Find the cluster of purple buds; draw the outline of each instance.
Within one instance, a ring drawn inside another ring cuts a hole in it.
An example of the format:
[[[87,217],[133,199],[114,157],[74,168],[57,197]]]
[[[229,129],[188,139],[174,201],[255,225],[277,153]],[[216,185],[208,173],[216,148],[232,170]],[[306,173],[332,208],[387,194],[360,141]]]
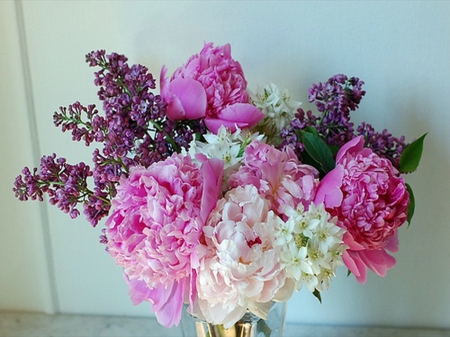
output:
[[[330,78],[327,82],[323,83],[313,84],[309,91],[309,102],[315,102],[318,111],[327,115],[342,115],[342,117],[348,117],[349,113],[357,109],[360,102],[365,93],[362,89],[364,82],[355,77],[349,78],[345,75],[339,74]]]
[[[341,146],[352,138],[354,133],[353,124],[350,120],[350,111],[356,110],[365,92],[362,88],[364,82],[355,77],[349,78],[344,75],[334,75],[326,83],[313,84],[309,91],[309,102],[314,102],[318,110],[322,115],[314,121],[316,129],[323,137],[329,145],[334,145]]]
[[[49,197],[49,202],[71,216],[71,218],[76,218],[80,213],[77,207],[78,203],[86,201],[90,194],[87,188],[86,182],[88,177],[94,175],[88,166],[82,162],[76,165],[69,165],[64,158],[57,158],[54,154],[50,156],[42,156],[40,164],[40,170],[34,168],[32,172],[28,167],[23,168],[22,175],[16,178],[13,189],[16,196],[20,200],[24,201],[29,199],[43,201],[43,196],[45,192]]]
[[[43,157],[40,172],[35,168],[32,173],[28,168],[24,169],[23,176],[17,177],[14,189],[17,197],[22,200],[33,199],[43,200],[43,194],[48,193],[51,202],[75,218],[80,214],[76,204],[83,204],[85,216],[94,227],[100,219],[108,215],[112,199],[116,193],[116,187],[122,175],[127,175],[131,166],[148,166],[186,148],[196,134],[205,132],[205,127],[202,120],[172,121],[166,117],[166,104],[160,95],[156,95],[150,91],[156,88],[156,81],[146,67],[138,64],[129,66],[125,56],[114,53],[107,55],[104,49],[86,54],[86,60],[90,67],[100,67],[95,73],[95,85],[99,87],[98,96],[104,105],[102,116],[94,105],[83,106],[79,101],[66,108],[62,107],[53,116],[54,124],[65,132],[71,132],[73,141],[82,141],[89,147],[93,142],[100,145],[94,149],[92,171],[83,163],[73,166],[68,165],[63,158],[58,159],[52,166],[48,160],[55,157]],[[88,176],[93,178],[93,184],[89,190],[87,183]]]
[[[332,77],[325,83],[313,84],[309,91],[309,102],[314,102],[320,115],[316,116],[310,111],[305,111],[300,108],[291,124],[282,131],[281,136],[283,140],[280,147],[292,146],[301,161],[304,150],[304,146],[298,131],[310,127],[316,129],[319,135],[329,146],[339,148],[349,141],[357,135],[364,135],[366,142],[366,147],[372,148],[374,152],[390,160],[398,169],[400,155],[406,145],[404,141],[404,137],[396,138],[385,130],[381,133],[378,133],[368,124],[363,123],[355,132],[354,125],[350,119],[350,112],[357,109],[365,92],[362,88],[364,82],[355,77],[348,78],[347,76],[340,74]]]
[[[317,117],[310,111],[305,111],[300,108],[291,124],[282,131],[281,135],[283,139],[282,146],[292,145],[301,160],[304,148],[301,139],[295,131],[309,127],[313,127],[328,145],[340,147],[354,137],[354,131],[353,124],[350,120],[350,111],[356,110],[365,92],[362,88],[364,82],[355,77],[349,78],[347,76],[338,74],[332,77],[324,83],[313,84],[309,91],[309,102],[314,102],[318,110],[321,114]]]
[[[405,143],[405,139],[404,135],[399,138],[395,137],[385,129],[380,133],[375,130],[372,125],[366,123],[362,123],[357,129],[357,134],[364,136],[365,142],[365,146],[370,148],[376,153],[380,156],[384,157],[388,159],[392,162],[393,166],[399,169],[400,165],[400,160],[401,154],[405,148],[407,144]]]
[[[105,127],[106,123],[104,118],[98,114],[98,111],[94,104],[84,107],[80,102],[76,102],[67,108],[65,107],[61,107],[59,112],[55,112],[53,118],[55,126],[61,127],[63,132],[72,131],[72,139],[75,141],[79,141],[84,140],[86,146],[88,146],[94,142],[104,142],[106,130]],[[83,120],[84,115],[86,115],[87,121]]]

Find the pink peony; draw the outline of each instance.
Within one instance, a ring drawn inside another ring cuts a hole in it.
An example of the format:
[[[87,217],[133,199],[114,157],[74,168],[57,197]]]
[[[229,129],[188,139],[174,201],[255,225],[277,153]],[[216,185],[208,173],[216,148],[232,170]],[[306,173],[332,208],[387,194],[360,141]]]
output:
[[[221,185],[223,165],[221,161],[214,159],[208,160],[204,157],[198,157],[203,164],[201,168],[192,162],[190,157],[176,154],[163,161],[155,163],[148,168],[132,167],[128,178],[122,178],[117,188],[117,194],[112,203],[113,211],[106,223],[107,250],[115,259],[117,264],[122,265],[133,303],[137,304],[145,300],[150,301],[159,323],[167,327],[179,323],[184,301],[194,301],[188,295],[195,292],[195,271],[199,266],[199,258],[197,248],[203,227],[211,211],[215,206]]]
[[[338,216],[338,225],[347,230],[344,241],[349,247],[343,255],[344,262],[360,283],[364,283],[366,279],[366,271],[367,267],[380,276],[385,276],[387,271],[395,265],[395,258],[389,255],[386,251],[396,252],[398,248],[397,228],[406,222],[409,202],[409,195],[404,181],[388,159],[382,158],[369,149],[364,147],[364,141],[363,137],[357,137],[345,144],[339,151],[336,158],[336,168],[327,174],[321,182],[315,199],[316,203],[324,202],[328,211],[334,216]]]
[[[279,261],[279,247],[274,246],[275,236],[274,227],[279,225],[281,219],[274,215],[270,210],[269,202],[261,197],[255,187],[251,185],[237,187],[229,191],[224,198],[219,200],[216,207],[211,214],[207,224],[204,228],[205,240],[208,250],[206,256],[202,258],[197,279],[197,288],[201,312],[208,322],[216,324],[224,324],[226,328],[232,325],[243,316],[248,308],[258,315],[263,316],[267,303],[274,299],[281,300],[287,300],[292,293],[283,288],[285,284],[285,273]]]
[[[265,198],[269,200],[271,204],[271,208],[277,215],[282,216],[285,206],[296,208],[300,202],[307,210],[310,203],[313,201],[319,181],[318,176],[318,171],[312,166],[300,163],[291,148],[287,147],[283,152],[270,145],[258,141],[254,141],[246,147],[241,167],[234,173],[230,176],[229,183],[231,187],[236,187],[241,185],[250,184],[256,186],[260,194]]]
[[[175,120],[204,118],[205,124],[211,132],[216,133],[222,124],[234,131],[236,127],[243,128],[253,126],[263,117],[263,113],[250,103],[250,97],[246,90],[247,84],[240,64],[231,58],[231,48],[229,44],[214,48],[212,43],[206,43],[199,54],[193,55],[186,64],[176,70],[170,80],[166,77],[167,70],[164,66],[161,71],[161,94],[164,100],[168,103],[167,114],[170,119]]]

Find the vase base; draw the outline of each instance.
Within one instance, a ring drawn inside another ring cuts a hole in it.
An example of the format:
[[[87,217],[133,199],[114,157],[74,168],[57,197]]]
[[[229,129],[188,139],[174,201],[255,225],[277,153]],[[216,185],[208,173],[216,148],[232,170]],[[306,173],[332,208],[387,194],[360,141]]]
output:
[[[181,322],[183,337],[282,337],[284,330],[286,311],[286,302],[273,302],[272,306],[266,319],[262,319],[248,312],[242,318],[229,328],[226,328],[220,324],[207,323],[192,316],[184,309]]]

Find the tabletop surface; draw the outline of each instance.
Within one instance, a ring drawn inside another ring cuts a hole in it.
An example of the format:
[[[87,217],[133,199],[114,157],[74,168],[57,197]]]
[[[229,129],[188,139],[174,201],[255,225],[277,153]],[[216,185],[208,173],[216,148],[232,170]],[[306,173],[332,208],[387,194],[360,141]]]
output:
[[[179,327],[168,329],[161,326],[152,318],[104,316],[72,315],[63,314],[51,315],[39,313],[32,313],[0,311],[0,337],[78,337],[170,337],[181,336],[181,331]],[[383,327],[338,326],[305,325],[287,324],[285,330],[285,337],[317,337],[321,336],[332,337],[415,337],[450,337],[450,329],[403,328]]]

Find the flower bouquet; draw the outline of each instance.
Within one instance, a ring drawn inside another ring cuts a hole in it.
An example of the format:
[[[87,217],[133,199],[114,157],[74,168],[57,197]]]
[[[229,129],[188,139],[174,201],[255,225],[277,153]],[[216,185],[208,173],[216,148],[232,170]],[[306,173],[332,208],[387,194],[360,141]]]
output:
[[[398,250],[397,228],[411,220],[414,210],[413,190],[404,181],[403,174],[416,170],[420,160],[425,135],[407,145],[404,137],[396,138],[387,131],[377,132],[370,124],[364,123],[355,128],[349,113],[356,110],[365,93],[362,80],[337,74],[324,83],[314,84],[309,91],[309,101],[315,103],[318,112],[306,111],[273,83],[250,92],[240,64],[232,58],[230,45],[216,46],[208,42],[199,53],[193,56],[169,77],[166,66],[160,71],[160,94],[153,93],[157,82],[143,65],[129,65],[125,56],[101,50],[87,54],[86,62],[96,68],[95,77],[99,100],[103,102],[103,114],[93,105],[82,105],[79,101],[54,113],[54,123],[64,131],[71,132],[73,140],[94,146],[91,166],[83,162],[73,165],[55,154],[42,157],[39,169],[25,167],[14,183],[14,192],[20,200],[41,200],[47,193],[50,202],[74,218],[80,215],[80,205],[89,223],[95,226],[105,217],[102,239],[107,251],[123,269],[132,303],[150,302],[159,323],[167,327],[179,324],[183,311],[225,331],[250,314],[262,321],[266,318],[274,302],[287,302],[294,292],[305,287],[320,300],[322,291],[328,288],[338,266],[345,265],[360,283],[366,282],[367,268],[382,277],[397,262],[390,253]],[[261,328],[270,336],[270,326]]]

